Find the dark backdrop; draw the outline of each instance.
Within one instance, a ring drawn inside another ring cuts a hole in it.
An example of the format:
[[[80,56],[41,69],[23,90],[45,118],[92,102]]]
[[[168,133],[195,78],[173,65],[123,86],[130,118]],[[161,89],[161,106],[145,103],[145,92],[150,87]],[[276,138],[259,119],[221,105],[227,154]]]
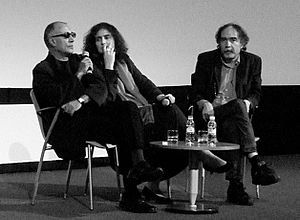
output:
[[[256,111],[253,120],[253,124],[256,136],[260,137],[258,144],[258,150],[261,155],[270,155],[289,154],[300,153],[300,145],[298,142],[298,136],[300,139],[300,85],[285,85],[283,86],[262,86],[263,96],[258,109]],[[30,88],[0,88],[0,104],[32,104],[29,95]],[[181,85],[179,86],[163,86],[159,88],[165,93],[172,93],[176,98],[176,103],[186,115],[189,106],[188,93],[189,95],[190,85]]]

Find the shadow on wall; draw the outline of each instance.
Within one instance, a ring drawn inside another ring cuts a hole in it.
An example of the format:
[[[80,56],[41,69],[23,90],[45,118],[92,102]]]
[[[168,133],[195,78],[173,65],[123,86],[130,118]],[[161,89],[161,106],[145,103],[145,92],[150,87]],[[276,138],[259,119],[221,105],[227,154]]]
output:
[[[30,154],[25,146],[20,143],[14,142],[16,143],[12,143],[9,147],[9,153],[8,151],[9,157],[9,161],[14,162],[24,161],[28,161],[32,160]]]

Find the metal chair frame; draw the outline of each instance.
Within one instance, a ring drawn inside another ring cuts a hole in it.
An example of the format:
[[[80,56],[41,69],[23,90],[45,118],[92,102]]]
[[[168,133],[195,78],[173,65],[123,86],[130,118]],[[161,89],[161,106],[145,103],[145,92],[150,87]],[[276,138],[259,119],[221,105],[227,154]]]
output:
[[[35,96],[33,90],[30,91],[30,96],[35,108],[37,115],[39,124],[44,140],[40,158],[37,169],[34,182],[34,186],[31,203],[33,205],[35,205],[36,199],[42,167],[44,157],[46,150],[53,150],[52,146],[48,142],[53,129],[55,125],[61,110],[61,108],[54,107],[40,108]],[[92,169],[92,160],[94,149],[95,147],[103,149],[112,148],[114,149],[115,163],[114,165],[115,167],[117,182],[117,184],[120,200],[122,195],[121,184],[119,169],[119,163],[117,146],[115,145],[107,144],[104,146],[95,141],[89,140],[85,142],[87,149],[87,159],[88,161],[87,174],[85,186],[85,195],[86,195],[89,187],[90,210],[94,210],[93,192]],[[46,135],[43,128],[41,112],[56,108],[56,111]],[[64,194],[64,199],[66,199],[68,192],[72,169],[72,160],[68,160],[68,165],[66,181],[66,186]]]

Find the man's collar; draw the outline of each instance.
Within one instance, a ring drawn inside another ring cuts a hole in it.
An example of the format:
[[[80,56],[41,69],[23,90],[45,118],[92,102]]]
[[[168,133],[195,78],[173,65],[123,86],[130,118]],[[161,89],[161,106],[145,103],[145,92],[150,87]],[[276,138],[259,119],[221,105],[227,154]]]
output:
[[[234,68],[238,66],[240,62],[240,55],[238,55],[236,59],[232,60],[230,63],[226,63],[223,59],[221,56],[221,61],[224,66],[230,68]]]
[[[65,55],[65,56],[60,53],[59,53],[55,50],[53,50],[49,49],[49,52],[56,60],[61,61],[68,61],[68,60],[71,55],[72,54]]]

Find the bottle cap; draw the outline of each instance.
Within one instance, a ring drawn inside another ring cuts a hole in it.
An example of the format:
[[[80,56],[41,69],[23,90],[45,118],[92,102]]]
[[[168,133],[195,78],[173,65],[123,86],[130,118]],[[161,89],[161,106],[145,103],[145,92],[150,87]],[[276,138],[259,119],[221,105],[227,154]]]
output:
[[[210,116],[209,117],[210,120],[215,120],[215,116],[212,115]]]

